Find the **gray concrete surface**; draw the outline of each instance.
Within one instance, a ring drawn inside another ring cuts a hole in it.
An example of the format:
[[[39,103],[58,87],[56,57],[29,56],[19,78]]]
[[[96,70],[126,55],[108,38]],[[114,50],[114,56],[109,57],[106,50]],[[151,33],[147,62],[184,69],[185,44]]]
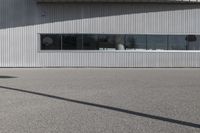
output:
[[[14,69],[0,69],[0,133],[200,133],[200,69]]]

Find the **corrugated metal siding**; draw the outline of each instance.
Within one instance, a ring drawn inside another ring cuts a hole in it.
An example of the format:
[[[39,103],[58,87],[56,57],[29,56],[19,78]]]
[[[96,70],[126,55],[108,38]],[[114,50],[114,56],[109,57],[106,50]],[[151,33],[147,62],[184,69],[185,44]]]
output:
[[[200,53],[192,52],[91,52],[75,53],[71,52],[71,53],[58,55],[51,53],[41,57],[40,60],[40,66],[43,67],[74,67],[199,67],[200,65],[199,56],[200,58]]]
[[[112,3],[86,4],[43,4],[39,5],[33,0],[1,0],[0,7],[0,13],[1,17],[0,22],[0,56],[0,67],[200,67],[200,52],[184,51],[180,52],[164,51],[84,51],[39,51],[39,33],[73,33],[124,34],[200,34],[200,5],[189,5],[177,4],[173,5],[161,4],[110,4]]]
[[[199,2],[200,0],[35,0],[38,2],[165,2],[163,3],[167,2],[171,2],[169,3],[174,2],[180,2],[178,3],[183,2]]]

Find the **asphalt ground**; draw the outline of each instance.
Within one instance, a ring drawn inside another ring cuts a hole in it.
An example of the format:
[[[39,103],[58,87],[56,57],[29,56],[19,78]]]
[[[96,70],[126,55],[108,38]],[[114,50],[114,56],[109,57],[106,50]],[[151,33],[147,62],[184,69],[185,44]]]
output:
[[[114,69],[80,69],[76,68],[72,69],[54,68],[32,68],[26,69],[22,68],[18,69],[12,68],[8,69],[0,68],[0,133],[200,133],[200,69],[169,69],[165,68],[161,69]]]

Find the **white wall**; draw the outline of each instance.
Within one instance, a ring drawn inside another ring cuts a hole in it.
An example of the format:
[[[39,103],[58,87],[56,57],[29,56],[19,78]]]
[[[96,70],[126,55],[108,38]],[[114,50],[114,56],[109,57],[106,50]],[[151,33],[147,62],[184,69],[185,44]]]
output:
[[[164,52],[154,52],[114,51],[111,52],[101,51],[39,51],[39,33],[85,33],[128,34],[200,34],[200,5],[196,4],[191,5],[175,4],[104,4],[71,4],[36,4],[36,0],[0,0],[0,13],[1,17],[0,22],[0,56],[0,67],[80,67],[158,67],[200,67],[200,52],[196,51],[190,52],[187,51],[177,52],[168,51]]]

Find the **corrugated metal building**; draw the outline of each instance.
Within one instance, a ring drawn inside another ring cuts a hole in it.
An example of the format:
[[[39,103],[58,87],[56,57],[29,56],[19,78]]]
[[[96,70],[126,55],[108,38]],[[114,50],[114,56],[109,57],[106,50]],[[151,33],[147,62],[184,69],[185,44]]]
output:
[[[0,0],[0,13],[1,17],[0,22],[0,67],[200,67],[200,0]]]

